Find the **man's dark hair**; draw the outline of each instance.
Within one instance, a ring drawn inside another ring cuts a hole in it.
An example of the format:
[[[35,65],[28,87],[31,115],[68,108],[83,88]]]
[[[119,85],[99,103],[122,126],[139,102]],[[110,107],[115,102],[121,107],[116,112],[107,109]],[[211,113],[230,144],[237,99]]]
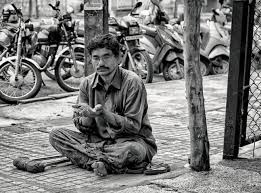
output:
[[[88,51],[90,55],[92,54],[93,50],[104,48],[111,50],[112,52],[116,57],[119,56],[120,45],[118,41],[114,35],[110,34],[106,34],[104,35],[98,35],[91,39],[87,46]]]

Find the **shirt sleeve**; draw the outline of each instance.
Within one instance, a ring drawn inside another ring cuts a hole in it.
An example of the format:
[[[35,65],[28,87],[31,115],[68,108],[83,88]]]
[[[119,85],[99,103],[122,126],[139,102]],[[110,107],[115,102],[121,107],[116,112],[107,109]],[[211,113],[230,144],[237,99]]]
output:
[[[94,120],[93,118],[85,117],[84,120],[86,121],[80,121],[83,119],[77,118],[76,119],[77,115],[74,111],[73,116],[74,124],[77,129],[82,132],[85,131],[89,131],[92,126],[93,124],[94,126]],[[88,86],[88,81],[86,78],[80,85],[79,92],[76,103],[84,103],[89,105],[89,101]]]
[[[85,79],[85,80],[81,82],[79,89],[79,95],[78,93],[77,103],[84,103],[89,104],[89,100],[88,89],[88,79]]]
[[[125,102],[123,111],[123,115],[113,114],[114,119],[113,128],[114,132],[119,134],[120,133],[128,133],[135,134],[139,133],[140,130],[142,125],[142,120],[145,115],[147,112],[148,107],[147,102],[147,95],[145,87],[142,81],[138,81],[134,79],[135,80],[131,80],[127,90],[126,97],[122,97],[125,98]]]

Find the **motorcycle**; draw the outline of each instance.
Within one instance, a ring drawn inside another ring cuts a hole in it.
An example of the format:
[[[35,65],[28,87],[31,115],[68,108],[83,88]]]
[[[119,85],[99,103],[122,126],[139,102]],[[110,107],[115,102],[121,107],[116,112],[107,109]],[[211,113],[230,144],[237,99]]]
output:
[[[156,25],[149,26],[141,25],[142,29],[146,31],[142,40],[141,38],[141,44],[150,54],[153,59],[153,65],[155,73],[159,73],[163,72],[164,79],[168,81],[169,80],[175,80],[184,78],[184,68],[183,45],[183,39],[174,31],[169,29],[168,22],[168,18],[166,18],[166,14],[161,9],[157,0],[150,0],[157,8],[156,17],[155,16]],[[207,75],[209,72],[209,62],[206,56],[202,54],[200,58],[200,69],[202,75]],[[144,12],[140,14],[145,15],[149,13]]]
[[[11,103],[17,103],[18,100],[27,99],[35,96],[39,91],[41,87],[42,79],[40,71],[38,69],[39,67],[37,63],[31,59],[27,58],[24,56],[27,51],[35,45],[35,35],[30,37],[32,37],[29,47],[26,43],[28,39],[28,32],[32,31],[32,25],[27,25],[24,21],[22,12],[13,4],[11,4],[14,8],[18,17],[18,22],[17,29],[15,33],[13,42],[9,46],[5,48],[1,55],[8,53],[9,48],[11,49],[12,44],[16,46],[12,47],[15,54],[14,56],[7,57],[3,57],[0,63],[0,97],[4,102]]]
[[[122,54],[122,60],[120,65],[124,68],[135,72],[139,76],[140,76],[145,83],[151,83],[153,79],[153,68],[151,59],[146,50],[139,45],[140,41],[139,40],[143,37],[142,32],[137,21],[129,20],[128,16],[122,18],[119,22],[113,17],[109,18],[109,32],[116,35],[118,40],[122,46],[121,50]],[[133,10],[140,6],[141,6],[141,1],[134,6]]]
[[[75,20],[73,23],[71,15],[71,11],[67,11],[67,14],[61,15],[59,8],[59,2],[58,0],[55,6],[49,4],[52,9],[56,11],[56,17],[55,15],[56,23],[53,25],[41,25],[40,27],[41,29],[38,34],[38,40],[36,48],[33,53],[29,56],[38,63],[41,68],[40,70],[45,72],[46,75],[50,78],[57,81],[60,86],[65,90],[69,92],[74,91],[78,90],[77,86],[72,87],[64,83],[64,81],[72,77],[72,73],[74,75],[77,68],[77,73],[81,76],[83,76],[83,70],[84,62],[83,64],[84,56],[84,42],[82,38],[77,38],[77,35],[75,31]],[[61,69],[57,69],[58,72],[55,72],[56,65],[64,66],[61,63],[67,62],[68,68]],[[70,71],[69,65],[74,65],[75,69]],[[60,70],[68,70],[61,73]]]
[[[62,88],[66,91],[71,92],[79,90],[79,87],[82,80],[85,76],[84,75],[84,56],[85,58],[84,51],[85,47],[84,46],[84,41],[81,37],[80,41],[79,39],[75,39],[76,35],[76,30],[75,32],[74,27],[76,25],[69,25],[72,23],[67,21],[65,16],[60,15],[60,10],[55,7],[51,7],[57,11],[58,18],[61,22],[63,17],[65,20],[58,25],[63,29],[63,36],[67,43],[65,48],[58,54],[56,63],[55,64],[55,75],[57,82],[61,88]],[[71,21],[71,16],[69,20],[70,21]]]

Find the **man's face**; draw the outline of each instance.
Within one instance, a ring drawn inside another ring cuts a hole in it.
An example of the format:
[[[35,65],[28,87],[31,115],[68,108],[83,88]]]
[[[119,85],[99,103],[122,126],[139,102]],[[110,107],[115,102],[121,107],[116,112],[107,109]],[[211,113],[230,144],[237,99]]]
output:
[[[119,57],[116,57],[112,52],[112,51],[106,48],[102,48],[94,50],[93,49],[91,56],[91,60],[94,68],[99,75],[103,76],[107,76],[111,74],[116,68],[118,65]]]

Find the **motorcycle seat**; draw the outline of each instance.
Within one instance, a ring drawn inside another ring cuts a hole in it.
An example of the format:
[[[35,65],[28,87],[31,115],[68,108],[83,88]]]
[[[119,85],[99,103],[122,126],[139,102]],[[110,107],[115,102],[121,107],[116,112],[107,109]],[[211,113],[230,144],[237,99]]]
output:
[[[156,37],[157,33],[157,32],[156,28],[150,27],[145,25],[141,25],[140,23],[141,28],[146,31],[145,34],[151,36],[152,37]]]

